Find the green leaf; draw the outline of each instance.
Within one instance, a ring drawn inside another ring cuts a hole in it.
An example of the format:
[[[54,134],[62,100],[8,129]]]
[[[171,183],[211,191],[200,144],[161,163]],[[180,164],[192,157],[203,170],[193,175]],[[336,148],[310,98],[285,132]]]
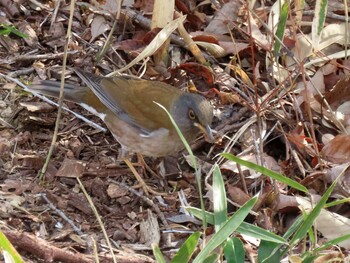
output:
[[[328,208],[334,206],[339,205],[341,204],[350,202],[350,197],[346,198],[345,198],[337,200],[327,203],[324,207],[324,208]]]
[[[319,40],[321,34],[324,27],[324,24],[326,19],[328,2],[327,0],[316,0],[315,10],[314,13],[315,13],[312,24],[312,39],[313,47],[317,49],[318,48]]]
[[[260,243],[258,251],[258,263],[259,263],[280,262],[281,258],[281,252],[276,248],[280,247],[280,244],[268,241],[263,241],[263,239]]]
[[[252,169],[263,174],[283,183],[288,185],[293,188],[303,192],[308,192],[307,188],[293,180],[280,174],[273,171],[267,168],[263,167],[251,162],[243,160],[231,154],[226,153],[222,153],[221,156],[225,157],[227,159],[235,162],[239,164]]]
[[[293,234],[300,226],[303,222],[303,218],[302,216],[298,216],[294,221],[293,223],[288,229],[283,236],[285,239],[289,239]]]
[[[227,262],[237,263],[244,262],[245,256],[245,252],[243,244],[240,239],[236,237],[231,237],[233,238],[228,239],[224,248],[224,252],[225,258]]]
[[[155,255],[156,261],[156,262],[161,263],[166,263],[166,262],[162,253],[160,250],[159,246],[157,245],[152,245],[153,253],[154,257]]]
[[[241,222],[243,223],[237,228],[236,232],[247,235],[251,237],[259,239],[273,242],[283,244],[287,244],[287,240],[271,232],[257,226],[245,222]],[[202,211],[197,208],[191,207],[186,207],[185,209],[190,213],[196,217],[200,219],[202,219]],[[213,213],[207,212],[205,212],[207,222],[210,224],[214,225],[214,217]]]
[[[264,229],[249,223],[244,222],[237,228],[236,232],[255,238],[262,240],[269,241],[281,244],[287,244],[287,240],[282,237],[279,236],[270,231],[268,231]]]
[[[0,30],[0,35],[5,35],[6,36],[10,34],[11,32],[11,30],[7,28],[6,29]]]
[[[19,37],[24,38],[28,38],[28,35],[25,34],[16,29],[13,25],[9,25],[2,23],[0,23],[0,27],[5,28],[2,30],[0,30],[0,35],[8,35],[12,33],[13,34],[17,35]]]
[[[314,253],[316,253],[326,249],[332,246],[337,245],[342,242],[347,240],[350,239],[350,234],[347,234],[342,236],[329,241],[323,244],[319,247],[314,249]]]
[[[193,263],[199,263],[204,261],[214,249],[223,243],[239,226],[250,212],[257,201],[257,197],[254,197],[244,204],[241,208],[237,210],[235,214],[229,218],[229,219],[221,228],[216,234],[214,234],[207,244],[194,260]]]
[[[321,255],[313,255],[309,254],[307,257],[302,260],[302,263],[311,263],[315,262],[315,259]]]
[[[334,188],[337,183],[339,176],[338,177],[331,185],[311,212],[307,215],[305,219],[299,228],[294,235],[291,241],[290,242],[291,246],[293,246],[297,244],[301,239],[305,237],[311,227],[323,208],[327,201]]]
[[[213,172],[213,207],[214,213],[215,227],[215,231],[217,232],[227,220],[227,206],[226,193],[223,179],[219,168],[217,164],[215,164]]]
[[[20,255],[12,245],[10,241],[7,238],[1,230],[0,233],[0,251],[4,256],[5,257],[11,258],[12,261],[7,261],[9,262],[22,263],[24,262]]]
[[[174,263],[184,263],[189,262],[190,259],[198,243],[199,237],[200,237],[200,233],[197,231],[190,236],[181,247],[171,262]]]
[[[281,47],[281,43],[283,42],[284,32],[285,32],[285,28],[288,16],[289,6],[289,2],[285,2],[282,6],[280,12],[279,22],[277,27],[276,36],[278,40],[274,42],[274,56],[277,57]]]
[[[206,258],[203,262],[204,263],[216,263],[219,256],[218,254],[212,254]]]

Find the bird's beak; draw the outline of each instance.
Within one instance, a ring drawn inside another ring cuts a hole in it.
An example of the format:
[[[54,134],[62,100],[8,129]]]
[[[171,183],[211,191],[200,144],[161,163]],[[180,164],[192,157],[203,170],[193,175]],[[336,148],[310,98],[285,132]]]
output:
[[[194,123],[195,126],[199,128],[202,133],[203,133],[206,140],[207,141],[210,143],[215,143],[215,139],[213,135],[212,131],[209,125],[204,126],[198,123]]]

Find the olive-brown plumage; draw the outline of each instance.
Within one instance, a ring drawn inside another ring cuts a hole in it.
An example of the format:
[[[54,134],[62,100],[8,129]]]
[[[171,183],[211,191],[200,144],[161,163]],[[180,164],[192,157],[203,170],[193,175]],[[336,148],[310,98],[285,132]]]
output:
[[[65,99],[76,103],[101,118],[124,150],[140,153],[149,156],[159,157],[173,154],[185,148],[167,114],[157,103],[165,107],[172,116],[185,137],[189,142],[193,141],[201,132],[205,134],[206,138],[213,142],[213,137],[209,126],[212,122],[213,112],[211,105],[205,98],[197,94],[185,93],[170,85],[161,82],[144,80],[128,76],[106,77],[100,77],[75,69],[76,73],[83,81],[87,87],[81,86],[65,85]],[[59,82],[51,81],[43,81],[38,84],[31,85],[29,89],[48,96],[58,97],[59,91]]]

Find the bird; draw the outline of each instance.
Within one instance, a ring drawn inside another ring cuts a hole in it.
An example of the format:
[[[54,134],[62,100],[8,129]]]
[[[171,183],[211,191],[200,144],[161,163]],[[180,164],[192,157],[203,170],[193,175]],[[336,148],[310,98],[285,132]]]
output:
[[[173,155],[184,149],[184,145],[179,136],[167,113],[159,105],[163,106],[170,114],[187,141],[191,143],[202,133],[209,142],[215,142],[210,126],[213,119],[213,108],[209,101],[199,94],[184,92],[168,84],[158,81],[146,80],[126,75],[108,77],[100,76],[75,68],[74,71],[83,82],[84,86],[65,84],[64,99],[76,103],[102,120],[116,140],[120,143],[123,152],[131,152],[152,157],[161,157]],[[37,83],[32,84],[27,88],[40,94],[58,98],[60,89],[60,81],[44,80]]]

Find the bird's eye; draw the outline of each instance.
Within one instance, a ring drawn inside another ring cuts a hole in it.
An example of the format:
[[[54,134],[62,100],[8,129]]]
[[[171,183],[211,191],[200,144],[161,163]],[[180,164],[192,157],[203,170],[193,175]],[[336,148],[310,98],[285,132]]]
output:
[[[193,120],[197,117],[196,116],[193,110],[191,108],[188,112],[188,115],[191,120]]]

